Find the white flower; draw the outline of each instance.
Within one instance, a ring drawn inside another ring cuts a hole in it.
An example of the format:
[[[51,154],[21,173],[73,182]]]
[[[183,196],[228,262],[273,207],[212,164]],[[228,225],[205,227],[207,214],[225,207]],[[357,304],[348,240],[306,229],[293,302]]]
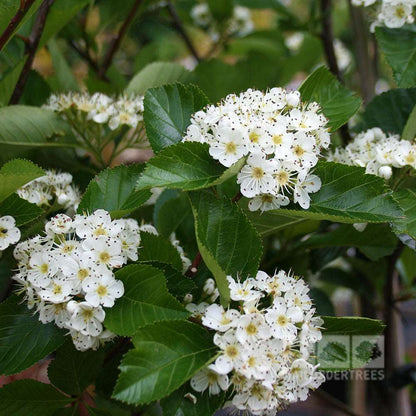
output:
[[[221,127],[216,131],[215,138],[211,143],[209,151],[210,155],[215,159],[219,160],[224,166],[228,167],[232,165],[242,157],[248,153],[248,142],[245,133],[239,129],[230,127]]]
[[[11,216],[7,215],[0,218],[0,251],[5,250],[9,245],[17,243],[19,241],[21,234],[19,229],[15,225],[15,219]]]
[[[105,307],[111,307],[114,305],[115,299],[120,298],[124,293],[124,286],[122,281],[114,279],[113,276],[106,275],[100,278],[89,277],[82,281],[82,287],[85,292],[85,300],[90,303],[93,307],[97,307],[101,304]]]
[[[285,206],[289,204],[289,198],[283,195],[262,194],[252,198],[249,202],[248,207],[250,211],[255,211],[259,210],[262,212],[271,210],[278,209],[282,206]]]
[[[38,287],[46,288],[51,282],[51,278],[58,272],[58,263],[55,256],[48,252],[36,252],[31,256],[29,264],[31,268],[28,272],[28,280],[34,285]]]
[[[75,222],[75,227],[76,233],[80,238],[85,239],[92,239],[102,237],[115,236],[123,230],[123,223],[119,221],[112,221],[110,215],[107,211],[101,209],[97,209],[93,214],[86,217],[77,216]]]
[[[125,259],[122,255],[122,248],[121,241],[114,238],[100,237],[96,239],[85,240],[83,243],[83,247],[89,254],[94,261],[101,265],[104,265],[111,268],[119,268],[125,263]]]
[[[298,331],[295,323],[302,321],[303,317],[302,310],[298,307],[287,307],[284,301],[280,298],[275,298],[272,309],[267,312],[265,318],[268,323],[272,325],[272,332],[274,337],[291,342],[295,339]]]
[[[271,337],[271,331],[270,327],[266,323],[265,319],[262,314],[256,313],[248,315],[244,315],[239,318],[236,329],[236,337],[240,343],[250,343],[254,342],[258,340],[265,340]]]
[[[260,154],[250,154],[247,160],[247,164],[241,170],[237,177],[237,183],[241,184],[241,193],[247,197],[253,197],[262,193],[272,193],[274,182],[272,174],[273,174],[273,167],[269,160],[266,160],[265,157]]]
[[[68,301],[70,297],[73,287],[70,281],[63,280],[59,278],[55,278],[50,280],[48,286],[44,286],[44,288],[38,292],[39,297],[44,301],[47,301],[53,303],[59,304]]]
[[[72,228],[72,219],[68,216],[64,214],[57,214],[48,222],[47,222],[45,226],[45,230],[49,235],[49,233],[54,234],[64,234],[69,232]]]
[[[191,378],[190,383],[192,387],[195,391],[202,392],[208,389],[209,395],[216,395],[223,391],[227,390],[229,383],[228,376],[223,374],[219,374],[216,370],[215,365],[209,365],[209,366],[201,370],[197,373]]]
[[[318,191],[321,187],[321,182],[320,178],[316,175],[310,175],[303,177],[304,176],[299,174],[298,181],[295,185],[294,192],[294,202],[298,203],[303,209],[308,209],[310,205],[310,198],[309,193],[314,193]]]
[[[217,372],[221,374],[227,374],[235,368],[239,368],[243,363],[241,354],[244,349],[240,342],[236,339],[234,331],[229,331],[223,334],[215,334],[214,338],[214,342],[217,346],[221,348],[222,354],[216,359],[215,364]]]
[[[87,302],[82,302],[70,301],[67,307],[68,311],[71,315],[69,326],[73,329],[80,332],[84,335],[94,336],[98,336],[102,332],[103,328],[102,323],[105,317],[105,313],[102,307],[94,307]]]
[[[237,282],[230,276],[226,276],[229,283],[230,293],[230,298],[235,301],[241,301],[239,300],[247,301],[258,300],[261,295],[258,291],[255,290],[255,285],[253,279],[247,279],[243,282]]]
[[[204,315],[202,319],[202,324],[208,327],[216,330],[221,332],[225,332],[230,328],[236,326],[237,320],[240,316],[239,312],[232,309],[225,311],[223,307],[219,305],[214,304],[209,306],[205,311]]]

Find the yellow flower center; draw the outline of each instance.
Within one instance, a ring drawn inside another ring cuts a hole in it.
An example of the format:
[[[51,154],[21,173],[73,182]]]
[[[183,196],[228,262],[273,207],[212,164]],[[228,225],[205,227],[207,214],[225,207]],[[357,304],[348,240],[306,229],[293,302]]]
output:
[[[414,163],[415,161],[415,156],[412,154],[408,154],[406,157],[406,162],[409,163]]]
[[[99,287],[98,285],[97,291],[96,289],[97,294],[101,297],[105,296],[107,293],[107,287],[105,286],[100,285]]]
[[[277,145],[281,144],[283,140],[283,136],[281,135],[274,135],[272,138],[274,144]]]
[[[235,358],[238,354],[238,349],[233,345],[228,345],[225,350],[226,355],[231,358]]]
[[[8,230],[4,228],[1,228],[0,226],[0,238],[6,238]]]
[[[101,254],[100,252],[99,258],[102,263],[108,263],[111,257],[108,252],[102,252]]]
[[[89,309],[84,309],[82,312],[82,316],[84,320],[85,321],[86,321],[90,320],[93,316],[94,315],[93,310]]]
[[[283,171],[274,175],[275,178],[280,185],[286,185],[289,181],[289,176],[287,172]]]
[[[49,268],[48,264],[45,263],[41,265],[40,267],[40,271],[43,275],[44,274],[48,273],[49,269]]]
[[[260,136],[259,134],[255,132],[251,132],[249,135],[249,138],[252,143],[258,143]]]
[[[96,237],[103,236],[107,235],[107,232],[102,226],[101,224],[95,231],[94,229],[93,235]]]
[[[89,271],[86,269],[80,269],[77,274],[77,278],[81,281],[82,281],[89,275]]]
[[[277,319],[277,323],[281,326],[285,326],[288,322],[288,320],[286,316],[282,315],[280,315]]]
[[[263,194],[261,197],[262,202],[265,203],[272,203],[273,201],[273,196],[268,194]]]
[[[256,334],[258,331],[258,329],[256,325],[252,323],[250,323],[246,328],[246,330],[247,334],[252,335]]]
[[[305,153],[304,149],[301,146],[297,145],[294,149],[294,154],[295,152],[296,156],[300,157]]]
[[[256,179],[261,179],[264,175],[265,173],[263,169],[259,167],[257,167],[253,169],[252,173],[252,177]]]
[[[225,148],[225,152],[228,154],[235,154],[237,147],[234,142],[230,142],[226,144]]]
[[[58,294],[62,294],[62,286],[60,285],[54,284],[53,287],[53,292],[56,296]]]
[[[397,7],[395,11],[396,16],[401,19],[406,17],[406,13],[403,7]]]

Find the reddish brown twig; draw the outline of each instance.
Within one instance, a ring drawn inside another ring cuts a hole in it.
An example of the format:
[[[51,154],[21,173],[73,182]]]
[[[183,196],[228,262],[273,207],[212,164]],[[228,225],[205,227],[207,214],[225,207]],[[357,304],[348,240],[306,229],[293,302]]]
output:
[[[173,24],[175,28],[183,39],[189,50],[195,59],[199,62],[201,61],[201,60],[192,42],[186,32],[183,26],[182,22],[177,13],[173,5],[169,0],[167,4],[168,11],[172,18],[173,22]]]
[[[199,266],[202,260],[202,257],[200,252],[198,251],[191,265],[185,274],[188,277],[193,278],[196,274],[198,271]]]
[[[111,43],[109,48],[98,71],[98,77],[103,80],[105,75],[111,65],[114,57],[116,53],[120,46],[121,42],[134,18],[143,0],[135,0],[135,1],[126,18],[120,28],[116,36]]]
[[[29,37],[28,50],[28,56],[19,77],[12,95],[9,102],[10,105],[18,103],[20,99],[27,81],[33,62],[40,40],[45,24],[48,13],[51,5],[53,4],[54,0],[44,0],[40,8],[30,35]]]
[[[20,0],[20,6],[16,13],[9,23],[8,25],[0,37],[0,51],[6,45],[9,40],[13,35],[15,31],[32,5],[36,0]]]

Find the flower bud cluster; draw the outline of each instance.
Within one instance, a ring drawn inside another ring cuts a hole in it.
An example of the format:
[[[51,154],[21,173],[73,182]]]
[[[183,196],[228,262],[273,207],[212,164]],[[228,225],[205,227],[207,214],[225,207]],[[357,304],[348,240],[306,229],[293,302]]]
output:
[[[208,31],[213,40],[219,40],[221,34],[229,36],[245,36],[254,30],[254,24],[252,20],[251,13],[248,8],[240,6],[235,6],[233,9],[232,15],[226,22],[226,26],[223,28],[219,27],[221,23],[215,21],[209,8],[208,3],[201,3],[194,6],[191,11],[191,17],[196,25]]]
[[[277,410],[284,408],[287,404],[306,399],[310,389],[316,389],[325,379],[322,373],[317,371],[317,366],[310,362],[314,344],[322,338],[320,328],[323,323],[322,319],[315,315],[315,310],[308,295],[309,289],[304,281],[281,271],[271,276],[260,270],[255,278],[249,278],[243,282],[235,281],[232,277],[228,276],[231,299],[240,304],[238,309],[224,309],[221,305],[213,304],[207,307],[202,317],[202,325],[215,330],[214,343],[220,350],[215,362],[196,374],[191,380],[191,387],[200,393],[208,388],[210,394],[218,394],[222,390],[232,389],[234,393],[232,403],[237,409],[251,412],[255,415],[274,415]]]
[[[81,351],[98,348],[101,342],[114,336],[104,328],[105,308],[111,308],[117,299],[124,295],[124,286],[120,280],[115,279],[114,270],[123,266],[128,260],[137,261],[140,241],[139,227],[136,220],[130,219],[111,220],[109,213],[103,210],[97,210],[91,215],[75,215],[74,220],[64,214],[58,214],[45,224],[45,236],[37,236],[15,246],[14,255],[18,262],[18,273],[13,277],[19,284],[26,297],[29,309],[35,307],[42,323],[54,322],[58,327],[68,329],[76,348]]]
[[[366,173],[373,174],[388,179],[392,176],[393,171],[392,168],[402,168],[407,166],[416,169],[416,143],[406,140],[400,140],[399,135],[386,135],[380,128],[373,128],[359,134],[344,148],[337,148],[327,156],[328,160],[344,164],[358,166],[366,168]]]
[[[0,217],[0,252],[8,248],[9,246],[18,242],[21,236],[20,230],[16,226],[15,219],[11,216],[8,215]]]
[[[45,175],[30,182],[18,190],[17,193],[20,197],[30,202],[42,207],[48,207],[56,205],[60,208],[75,212],[80,201],[80,193],[77,187],[72,184],[72,175],[68,173],[58,173],[52,170],[48,170]]]
[[[250,211],[275,209],[289,204],[291,198],[303,208],[308,210],[310,203],[310,193],[317,192],[321,186],[321,178],[310,173],[317,163],[322,149],[326,149],[330,143],[330,137],[326,127],[327,121],[318,103],[303,104],[298,91],[287,91],[281,88],[273,88],[266,92],[250,89],[238,95],[230,94],[217,105],[210,105],[194,114],[183,141],[193,141],[208,143],[210,155],[228,168],[241,158],[246,157],[245,163],[236,178],[243,196],[251,198],[249,204]]]
[[[371,27],[371,31],[374,31],[375,27],[380,26],[385,26],[389,28],[400,28],[406,24],[410,24],[414,22],[413,8],[416,6],[416,0],[352,0],[352,4],[355,6],[360,6],[371,7],[375,17]]]
[[[126,125],[132,128],[136,128],[139,122],[143,120],[143,96],[130,96],[125,95],[115,98],[106,95],[102,93],[96,93],[92,95],[85,93],[71,93],[51,95],[47,103],[44,107],[53,111],[67,116],[70,121],[72,119],[71,115],[85,115],[87,121],[92,121],[98,124],[107,124],[111,130],[115,130],[121,125]]]

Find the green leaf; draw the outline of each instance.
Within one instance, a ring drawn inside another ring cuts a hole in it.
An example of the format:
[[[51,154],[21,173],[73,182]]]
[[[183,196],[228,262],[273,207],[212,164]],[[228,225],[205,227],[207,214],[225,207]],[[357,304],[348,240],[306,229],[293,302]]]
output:
[[[73,401],[73,399],[63,395],[52,386],[38,381],[28,379],[26,380],[19,380],[6,385],[0,389],[0,416],[49,416],[55,411],[64,407]]]
[[[40,48],[46,44],[50,38],[56,34],[74,18],[80,10],[84,8],[88,3],[89,5],[89,0],[55,0],[51,6],[49,10],[47,18],[43,32],[40,40],[39,47]]]
[[[206,265],[214,275],[223,303],[228,305],[229,299],[229,291],[226,276],[231,275],[235,278],[242,278],[256,274],[262,253],[262,242],[256,231],[237,205],[226,199],[218,199],[212,194],[203,192],[189,194],[195,219],[195,225],[198,247]]]
[[[376,96],[366,107],[362,117],[362,121],[357,128],[357,132],[375,127],[381,128],[384,132],[401,134],[412,111],[416,104],[416,88],[411,88],[407,89],[393,89]]]
[[[212,158],[209,153],[209,145],[195,142],[182,142],[165,149],[147,162],[145,169],[137,184],[137,189],[148,189],[154,187],[179,188],[186,190],[196,190],[216,185],[222,183],[230,177],[237,174],[244,163],[244,159],[238,161],[228,169],[226,169]]]
[[[382,257],[392,254],[397,245],[397,239],[386,224],[369,224],[363,232],[359,232],[350,225],[341,225],[336,229],[323,234],[315,234],[300,243],[301,247],[315,248],[332,247],[357,247],[369,258],[374,261]]]
[[[69,65],[65,57],[61,51],[55,39],[51,39],[48,43],[48,49],[51,55],[54,70],[57,82],[57,88],[54,89],[54,91],[64,92],[69,91],[79,91],[79,88]]]
[[[73,147],[77,144],[71,139],[72,135],[69,125],[65,121],[52,111],[46,109],[20,105],[11,106],[0,108],[0,144],[6,144],[20,146],[40,147],[43,146],[54,146]]]
[[[409,140],[409,141],[413,140],[416,136],[416,104],[415,106],[410,114],[405,126],[403,130],[402,137],[400,137],[404,140]]]
[[[356,317],[335,317],[323,316],[324,323],[323,326],[323,333],[326,335],[332,334],[341,335],[378,335],[382,333],[385,326],[382,321],[373,319]]]
[[[335,315],[334,307],[332,302],[330,298],[326,292],[316,287],[312,287],[310,291],[310,296],[313,300],[316,308],[316,313],[319,315],[328,315],[332,316]]]
[[[4,71],[0,80],[0,106],[7,106],[8,103],[13,93],[16,84],[20,76],[22,70],[25,63],[25,59],[21,59],[15,66],[7,71]]]
[[[395,221],[403,219],[405,215],[388,189],[383,179],[374,175],[365,174],[365,169],[331,162],[319,162],[314,172],[321,178],[322,184],[321,190],[311,196],[311,204],[309,209],[305,210],[293,205],[288,209],[280,209],[276,211],[269,211],[262,214],[254,212],[248,215],[251,221],[256,222],[256,217],[263,215],[262,224],[269,222],[270,229],[275,229],[274,219],[277,219],[279,228],[282,220],[279,214],[315,220],[327,220],[345,223],[370,222],[377,223]]]
[[[200,326],[184,321],[164,322],[142,328],[133,338],[135,349],[129,351],[125,356],[120,366],[121,373],[114,391],[113,397],[124,402],[132,404],[144,404],[165,397],[178,388],[213,358],[216,348],[213,344],[211,335]]]
[[[385,27],[380,27],[376,28],[376,36],[381,49],[388,63],[392,69],[394,77],[398,86],[403,88],[416,86],[416,27],[410,25],[399,29],[392,29]]]
[[[299,90],[302,97],[302,101],[310,102],[314,101],[318,102],[321,106],[324,114],[329,120],[328,126],[332,132],[346,123],[359,110],[361,103],[361,99],[342,85],[330,72],[326,67],[322,66],[313,72],[303,83]]]
[[[127,266],[116,272],[116,278],[124,282],[125,294],[115,303],[114,307],[106,311],[105,326],[112,331],[119,335],[131,335],[137,332],[138,328],[160,321],[171,321],[189,318],[189,312],[168,292],[166,284],[166,279],[164,275],[159,269],[146,265],[140,265],[136,264]]]
[[[79,395],[91,384],[93,384],[100,371],[104,359],[103,351],[95,351],[91,350],[83,352],[77,351],[74,347],[72,340],[64,344],[57,352],[56,356],[52,362],[48,365],[48,377],[51,383],[62,391],[70,395]]]
[[[196,112],[208,104],[208,100],[201,90],[194,85],[184,85],[177,83],[149,89],[146,92],[144,100],[144,120],[149,141],[154,151],[158,152],[164,148],[180,142],[187,128],[191,122],[191,116]]]
[[[37,316],[23,304],[21,299],[16,296],[11,296],[7,300],[0,304],[0,374],[10,375],[18,373],[31,366],[58,348],[64,341],[63,333],[66,332],[59,329],[53,324],[44,324],[39,321]]]
[[[402,234],[406,234],[410,235],[414,239],[416,239],[416,192],[411,189],[402,189],[393,193],[395,199],[399,204],[403,210],[405,215],[405,218],[394,221],[393,225],[393,229],[395,233]]]
[[[175,190],[165,190],[156,203],[153,216],[154,223],[160,235],[168,237],[180,227],[184,223],[188,220],[192,213],[189,200],[184,193],[180,193]]]
[[[90,183],[82,199],[78,208],[78,213],[87,212],[92,212],[97,209],[104,209],[108,211],[113,218],[120,218],[138,208],[150,198],[151,194],[149,190],[139,191],[135,191],[135,185],[143,170],[144,164],[135,164],[127,166],[122,165],[111,169],[107,169],[99,173]]]
[[[0,201],[4,200],[18,189],[29,182],[37,178],[45,175],[45,173],[40,167],[29,161],[21,159],[15,159],[4,164],[0,170]]]
[[[219,22],[223,22],[231,18],[233,13],[234,7],[233,0],[224,0],[220,1],[214,0],[208,0],[207,2],[211,13],[214,19]]]
[[[21,198],[17,194],[13,194],[0,203],[0,216],[9,215],[13,216],[16,222],[16,226],[21,226],[34,220],[38,218],[43,212],[41,208],[36,205],[29,202]]]
[[[154,62],[144,67],[138,74],[136,74],[130,82],[126,90],[127,94],[139,94],[141,95],[145,93],[147,89],[152,88],[159,87],[163,85],[178,82],[186,83],[192,76],[190,72],[186,68],[179,64],[171,62]]]
[[[192,392],[192,388],[187,383],[167,397],[159,401],[163,411],[163,416],[212,416],[222,405],[224,401],[224,394],[213,395],[211,396],[206,392],[197,396],[197,400],[195,404],[186,396],[187,393]]]
[[[141,239],[139,253],[139,262],[159,262],[172,265],[177,270],[182,271],[182,262],[179,253],[167,238],[150,233],[144,232],[140,232]]]

